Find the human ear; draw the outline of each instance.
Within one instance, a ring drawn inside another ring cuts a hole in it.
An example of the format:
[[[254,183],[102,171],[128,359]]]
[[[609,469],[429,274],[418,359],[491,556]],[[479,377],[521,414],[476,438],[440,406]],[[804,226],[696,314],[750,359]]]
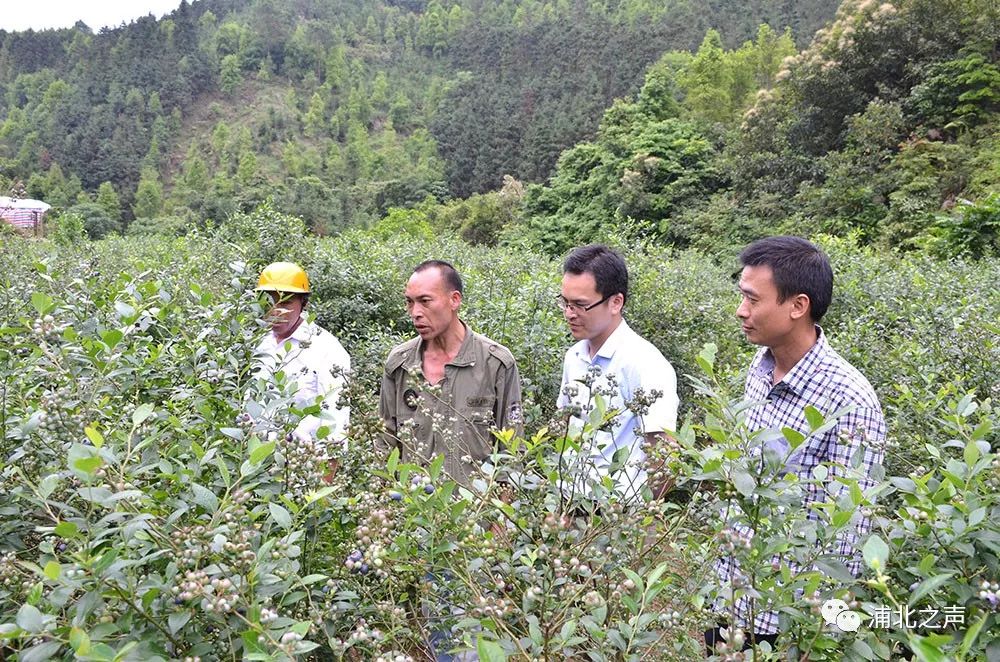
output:
[[[809,315],[810,315],[811,306],[811,302],[807,294],[801,293],[793,296],[791,303],[792,303],[790,315],[792,319],[797,320]]]

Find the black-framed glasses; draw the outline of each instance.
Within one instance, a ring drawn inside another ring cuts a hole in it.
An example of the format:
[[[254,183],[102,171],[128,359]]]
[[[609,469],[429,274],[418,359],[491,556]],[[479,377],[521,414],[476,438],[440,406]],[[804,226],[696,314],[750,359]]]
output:
[[[589,311],[609,300],[615,294],[609,294],[600,300],[590,305],[584,305],[568,301],[561,295],[557,295],[556,300],[556,304],[561,311],[570,310],[578,314]]]

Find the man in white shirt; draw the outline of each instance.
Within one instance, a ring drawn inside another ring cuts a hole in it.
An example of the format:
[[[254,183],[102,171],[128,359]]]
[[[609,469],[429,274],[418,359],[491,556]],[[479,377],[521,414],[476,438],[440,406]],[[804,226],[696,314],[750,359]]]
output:
[[[338,397],[346,382],[345,375],[350,371],[350,357],[336,338],[329,332],[304,317],[303,312],[307,304],[310,290],[307,274],[300,266],[287,262],[277,262],[266,267],[260,276],[257,290],[270,293],[273,305],[268,314],[272,327],[258,345],[255,354],[259,363],[258,376],[268,378],[280,370],[288,383],[294,383],[294,398],[296,406],[302,408],[312,406],[321,398],[321,414],[302,417],[294,432],[297,439],[314,439],[321,425],[329,428],[328,442],[346,443],[350,408],[337,406]]]
[[[599,426],[590,439],[583,439],[584,446],[575,461],[587,461],[590,475],[598,479],[610,476],[617,491],[627,497],[637,496],[646,484],[644,441],[653,444],[664,443],[667,432],[675,431],[678,405],[675,370],[659,350],[632,330],[622,316],[628,293],[628,275],[624,260],[619,253],[603,245],[589,245],[574,250],[564,262],[561,292],[557,302],[577,342],[565,354],[558,408],[572,408],[568,434],[578,437],[594,411],[597,397],[601,396],[609,412],[617,412],[607,426]],[[636,396],[642,393],[648,400],[656,391],[660,394],[648,407],[635,406]],[[660,496],[666,485],[649,485],[655,496]]]

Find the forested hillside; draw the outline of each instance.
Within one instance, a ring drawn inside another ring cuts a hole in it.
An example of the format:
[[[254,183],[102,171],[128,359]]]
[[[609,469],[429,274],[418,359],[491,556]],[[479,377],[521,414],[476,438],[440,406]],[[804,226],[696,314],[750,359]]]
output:
[[[430,194],[439,200],[497,189],[504,174],[526,181],[544,181],[562,150],[594,135],[602,112],[614,99],[637,91],[646,66],[668,50],[695,48],[709,28],[718,28],[729,46],[753,37],[762,21],[791,32],[803,42],[834,13],[832,0],[804,2],[630,2],[363,1],[206,0],[186,3],[160,21],[150,16],[96,35],[83,23],[65,30],[0,34],[0,176],[26,184],[27,193],[65,209],[80,203],[92,237],[142,219],[134,229],[180,227],[251,208],[271,194],[284,210],[303,216],[317,232],[331,232],[380,217],[388,208],[416,203]]]
[[[557,254],[571,246],[618,233],[643,236],[677,246],[693,245],[714,253],[770,232],[854,234],[860,242],[949,256],[963,253],[975,256],[1000,252],[1000,89],[998,5],[980,0],[956,2],[847,0],[806,49],[796,54],[790,41],[762,27],[756,41],[728,51],[718,33],[710,31],[695,53],[668,52],[649,68],[641,92],[608,108],[596,137],[563,152],[549,181],[461,202],[420,208],[410,215],[453,227],[470,241],[525,241]],[[469,207],[492,209],[492,215],[469,211]]]

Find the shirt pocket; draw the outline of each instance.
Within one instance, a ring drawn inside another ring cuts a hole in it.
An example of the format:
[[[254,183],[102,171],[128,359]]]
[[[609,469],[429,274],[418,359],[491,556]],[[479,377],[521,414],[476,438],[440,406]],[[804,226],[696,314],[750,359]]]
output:
[[[467,399],[463,416],[462,435],[465,448],[468,453],[474,460],[481,461],[493,452],[494,440],[491,429],[494,425],[493,414],[495,399],[491,397],[484,396],[480,397],[471,397]]]

